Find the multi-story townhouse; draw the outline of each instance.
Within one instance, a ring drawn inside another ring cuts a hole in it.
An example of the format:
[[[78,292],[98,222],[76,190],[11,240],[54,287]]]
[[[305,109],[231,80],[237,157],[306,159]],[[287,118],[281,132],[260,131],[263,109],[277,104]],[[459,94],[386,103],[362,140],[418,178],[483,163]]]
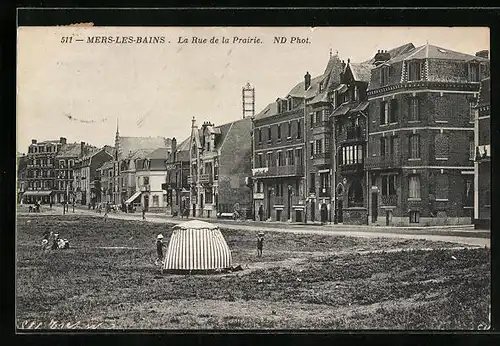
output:
[[[306,145],[307,197],[307,214],[311,222],[318,221],[324,223],[332,221],[333,202],[332,198],[332,168],[336,161],[332,159],[333,136],[330,115],[333,110],[333,97],[344,87],[340,84],[342,72],[345,66],[338,56],[330,54],[330,58],[323,74],[316,83],[306,95],[306,111],[305,128],[307,141]]]
[[[253,167],[252,171],[254,208],[256,218],[262,220],[277,221],[306,222],[306,208],[305,155],[307,155],[305,145],[305,97],[307,93],[313,96],[313,91],[318,85],[320,77],[312,79],[308,71],[304,77],[304,81],[295,86],[284,98],[279,98],[274,102],[270,104],[255,116],[253,124]]]
[[[147,150],[152,151],[159,148],[167,148],[171,149],[171,139],[163,137],[126,137],[120,136],[118,126],[117,127],[115,138],[115,157],[113,161],[113,184],[112,201],[116,204],[122,204],[134,194],[130,192],[135,188],[135,177],[134,168],[129,168],[131,160],[131,156],[139,150]],[[122,174],[122,168],[124,169]]]
[[[96,148],[85,143],[84,141],[80,143],[63,143],[59,149],[55,158],[56,164],[56,187],[54,192],[55,196],[55,201],[59,203],[67,202],[68,203],[72,203],[75,199],[74,178],[74,167],[75,163],[78,159]]]
[[[165,190],[167,191],[167,203],[169,207],[167,210],[167,214],[174,215],[180,215],[190,210],[190,187],[188,183],[188,179],[190,172],[190,136],[178,145],[175,138],[172,139],[172,154],[167,158],[166,165],[167,173]]]
[[[203,217],[214,218],[225,213],[231,213],[236,209],[240,211],[242,215],[248,217],[252,217],[251,189],[246,186],[246,181],[251,172],[251,138],[252,122],[251,118],[245,118],[218,126],[205,122],[200,129],[197,128],[195,119],[193,117],[190,141],[190,175],[188,179],[191,186],[190,198],[192,215]]]
[[[106,146],[100,149],[94,149],[89,152],[82,152],[80,158],[75,161],[74,170],[74,181],[73,185],[75,190],[75,202],[85,205],[89,204],[94,205],[100,202],[100,191],[96,191],[96,184],[99,185],[98,179],[96,182],[97,172],[97,168],[101,166],[105,162],[113,160],[113,148]]]
[[[155,149],[139,149],[128,153],[127,157],[120,161],[119,169],[120,171],[119,184],[121,184],[122,201],[127,205],[132,204],[137,207],[143,205],[143,200],[141,188],[138,187],[144,183],[139,184],[137,178],[137,173],[139,169],[143,169],[142,165],[142,161],[146,158],[148,154],[152,153]]]
[[[24,202],[33,203],[39,200],[47,204],[54,199],[54,192],[57,188],[56,161],[56,156],[61,146],[66,145],[66,138],[61,137],[59,140],[50,140],[38,142],[34,138],[28,149],[27,158],[26,181],[26,189],[22,197]]]
[[[100,199],[101,203],[113,203],[113,193],[114,189],[113,185],[114,179],[113,175],[114,171],[114,161],[106,161],[97,169],[97,173],[100,179],[100,194],[101,192]]]
[[[369,220],[371,224],[399,225],[418,224],[457,224],[472,223],[473,208],[468,197],[473,192],[474,128],[474,110],[479,90],[479,81],[489,74],[489,61],[485,57],[466,54],[426,44],[393,57],[388,51],[378,51],[373,60],[374,64],[367,93],[369,101],[369,130],[368,153],[364,164],[369,171],[370,192],[368,196]]]
[[[475,141],[476,151],[474,167],[475,167],[475,180],[474,185],[475,197],[474,195],[475,203],[474,219],[475,228],[480,229],[489,229],[491,226],[491,147],[490,126],[491,122],[490,117],[491,110],[490,107],[490,78],[482,79],[479,94],[478,103],[476,107],[475,128]]]
[[[136,160],[136,191],[141,192],[141,205],[147,212],[165,212],[167,208],[167,191],[163,189],[163,185],[166,179],[167,171],[165,163],[167,158],[171,153],[171,148],[159,148],[145,155],[144,158]]]
[[[335,197],[334,223],[355,224],[367,224],[367,186],[366,171],[364,165],[367,149],[368,104],[366,92],[370,78],[371,64],[367,63],[351,63],[349,58],[340,76],[341,84],[333,93],[332,100],[335,110],[331,115],[332,133],[332,142],[335,143],[334,159],[332,163],[334,173],[332,186],[335,188],[331,191]]]

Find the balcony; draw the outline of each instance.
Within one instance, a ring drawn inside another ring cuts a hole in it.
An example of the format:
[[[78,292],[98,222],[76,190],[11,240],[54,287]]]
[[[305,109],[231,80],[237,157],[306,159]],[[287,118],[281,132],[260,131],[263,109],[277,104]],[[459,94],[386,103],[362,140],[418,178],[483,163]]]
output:
[[[150,185],[148,184],[144,185],[143,184],[140,188],[141,193],[142,192],[146,192],[150,191]]]
[[[397,206],[398,204],[398,196],[396,195],[382,195],[381,198],[381,205],[384,206]]]
[[[362,161],[361,163],[345,164],[341,164],[340,166],[340,170],[342,174],[351,174],[362,173],[364,169],[364,164]]]
[[[322,121],[318,122],[315,122],[313,125],[313,135],[318,134],[324,133],[326,132],[330,132],[330,126],[328,121]]]
[[[313,159],[313,165],[317,166],[330,165],[330,161],[331,153],[329,152],[326,152],[322,153],[314,154]]]
[[[255,177],[265,178],[288,177],[302,177],[304,174],[304,167],[301,165],[291,165],[287,166],[277,166],[257,168],[252,169],[252,176]]]
[[[258,193],[254,193],[253,198],[259,200],[264,199],[264,193],[262,192],[256,192]]]
[[[213,179],[212,174],[201,174],[199,179],[200,183],[204,184],[208,184],[213,182]]]
[[[375,170],[380,169],[378,170],[387,169],[395,169],[400,168],[402,164],[402,160],[400,156],[373,156],[365,158],[365,165],[367,169]]]

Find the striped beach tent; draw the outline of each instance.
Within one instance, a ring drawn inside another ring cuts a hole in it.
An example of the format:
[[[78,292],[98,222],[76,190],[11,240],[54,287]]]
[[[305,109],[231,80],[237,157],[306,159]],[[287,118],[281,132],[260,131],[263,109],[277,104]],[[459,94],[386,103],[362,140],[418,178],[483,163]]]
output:
[[[168,247],[165,258],[163,271],[173,273],[201,273],[214,272],[230,268],[232,264],[232,259],[230,250],[222,234],[217,226],[206,222],[196,220],[192,220],[173,227],[173,232]]]

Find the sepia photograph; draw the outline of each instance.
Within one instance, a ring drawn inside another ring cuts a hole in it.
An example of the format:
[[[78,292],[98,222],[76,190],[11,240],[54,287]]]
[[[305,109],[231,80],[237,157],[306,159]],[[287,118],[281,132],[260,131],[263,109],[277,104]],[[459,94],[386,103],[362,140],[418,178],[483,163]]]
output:
[[[491,261],[490,32],[488,27],[187,27],[117,27],[82,23],[64,26],[18,26],[17,31],[17,57],[16,138],[17,156],[15,306],[17,331],[111,330],[489,330],[491,323]]]

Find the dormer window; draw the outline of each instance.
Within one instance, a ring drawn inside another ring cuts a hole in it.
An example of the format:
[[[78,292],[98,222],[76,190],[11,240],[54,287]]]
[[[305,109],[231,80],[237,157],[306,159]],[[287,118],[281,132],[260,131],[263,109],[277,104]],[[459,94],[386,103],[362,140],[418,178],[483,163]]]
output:
[[[390,66],[383,66],[380,70],[380,81],[381,85],[386,85],[389,83],[390,73]]]
[[[420,61],[411,61],[407,63],[408,71],[408,81],[417,81],[422,79],[422,71],[421,65],[422,65]]]
[[[479,64],[474,62],[475,63],[469,63],[468,66],[468,80],[471,82],[478,82],[480,81],[479,74]]]
[[[292,110],[293,102],[292,104],[292,99],[291,96],[288,100],[288,110]]]

